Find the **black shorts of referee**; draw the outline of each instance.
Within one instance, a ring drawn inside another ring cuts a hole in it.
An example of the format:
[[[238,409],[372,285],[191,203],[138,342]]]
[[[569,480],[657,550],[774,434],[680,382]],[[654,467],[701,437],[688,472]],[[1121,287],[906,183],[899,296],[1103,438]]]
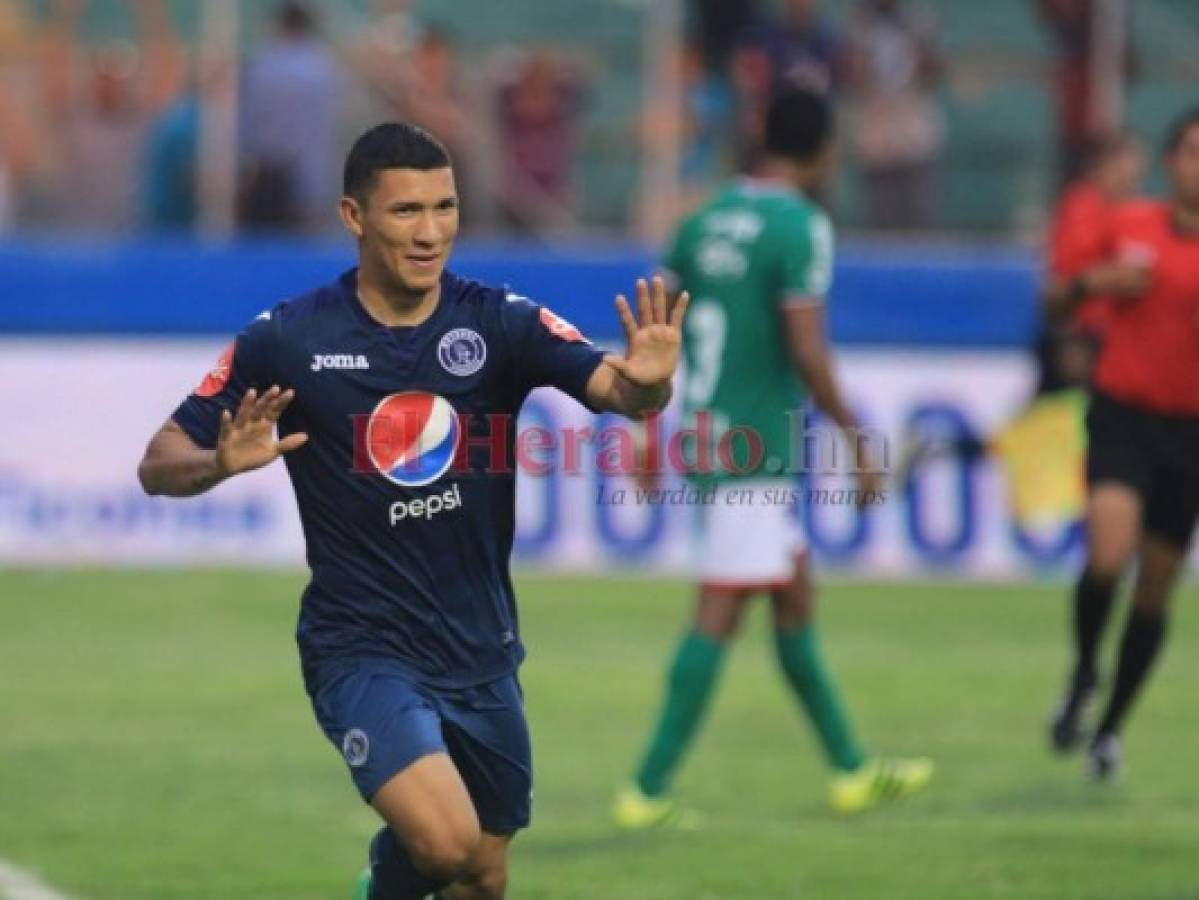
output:
[[[1186,551],[1199,518],[1199,416],[1178,416],[1150,412],[1118,401],[1097,389],[1093,394],[1087,417],[1088,444],[1086,472],[1088,488],[1106,482],[1117,482],[1133,489],[1141,498],[1143,506],[1143,531]]]

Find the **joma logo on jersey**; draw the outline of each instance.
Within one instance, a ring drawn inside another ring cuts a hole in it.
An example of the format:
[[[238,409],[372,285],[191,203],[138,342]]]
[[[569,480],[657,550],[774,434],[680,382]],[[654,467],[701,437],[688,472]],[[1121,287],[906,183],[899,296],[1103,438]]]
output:
[[[314,354],[312,359],[311,370],[317,372],[327,369],[350,370],[366,370],[370,368],[369,361],[365,355],[361,354]]]

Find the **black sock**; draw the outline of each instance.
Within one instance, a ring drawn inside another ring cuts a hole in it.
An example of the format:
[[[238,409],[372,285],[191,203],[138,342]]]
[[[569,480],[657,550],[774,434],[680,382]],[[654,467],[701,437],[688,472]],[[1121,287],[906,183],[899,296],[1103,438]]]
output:
[[[1084,571],[1076,586],[1074,598],[1074,631],[1076,650],[1076,667],[1074,676],[1076,685],[1093,685],[1097,677],[1097,652],[1112,606],[1117,584],[1115,579]]]
[[[399,844],[390,828],[384,827],[376,835],[370,844],[370,858],[372,875],[371,900],[422,900],[429,894],[447,886],[446,882],[433,880],[417,870],[407,853]]]
[[[1134,608],[1130,613],[1121,644],[1114,686],[1105,712],[1098,729],[1099,734],[1113,734],[1118,731],[1122,720],[1130,707],[1151,668],[1161,646],[1165,633],[1165,618],[1161,614],[1143,612]]]

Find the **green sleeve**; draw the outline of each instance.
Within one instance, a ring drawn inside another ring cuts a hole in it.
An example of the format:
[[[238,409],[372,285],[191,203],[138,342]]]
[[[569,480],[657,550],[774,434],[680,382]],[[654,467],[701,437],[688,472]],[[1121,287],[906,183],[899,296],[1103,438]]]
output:
[[[680,282],[685,281],[686,274],[685,270],[686,266],[685,225],[680,225],[675,231],[667,245],[661,259],[661,267],[672,275]]]
[[[834,248],[834,237],[830,221],[823,212],[814,210],[789,216],[781,233],[783,244],[780,248],[782,264],[781,292],[780,303],[796,297],[813,298],[825,298],[832,283]]]

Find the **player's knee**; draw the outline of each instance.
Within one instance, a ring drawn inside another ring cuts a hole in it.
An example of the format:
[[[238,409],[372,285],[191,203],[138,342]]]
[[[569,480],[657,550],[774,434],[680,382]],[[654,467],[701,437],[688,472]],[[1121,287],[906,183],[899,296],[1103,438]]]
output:
[[[773,617],[776,630],[784,631],[809,625],[815,615],[815,602],[811,591],[794,587],[774,592],[772,596]]]
[[[1135,529],[1114,529],[1109,533],[1092,528],[1088,539],[1086,568],[1088,575],[1098,580],[1117,581],[1131,562],[1137,548],[1138,535]]]
[[[1119,548],[1093,547],[1088,556],[1085,572],[1085,577],[1094,584],[1102,586],[1113,591],[1130,561],[1131,551],[1125,551]]]
[[[1166,574],[1160,574],[1148,573],[1142,569],[1133,593],[1132,605],[1138,613],[1145,616],[1160,617],[1164,616],[1173,584],[1173,579]]]
[[[703,624],[695,629],[698,633],[717,642],[724,642],[734,638],[739,630],[739,620],[733,618],[714,623]]]
[[[740,626],[745,598],[741,593],[730,591],[715,591],[708,588],[701,597],[697,607],[694,623],[694,627],[696,631],[712,639],[721,641],[735,636]]]
[[[1133,596],[1132,607],[1140,617],[1164,620],[1167,612],[1167,602],[1164,594],[1145,594],[1138,592]]]
[[[434,880],[451,883],[468,876],[472,873],[481,835],[478,829],[463,828],[422,835],[413,841],[408,848],[414,865],[424,874]]]

